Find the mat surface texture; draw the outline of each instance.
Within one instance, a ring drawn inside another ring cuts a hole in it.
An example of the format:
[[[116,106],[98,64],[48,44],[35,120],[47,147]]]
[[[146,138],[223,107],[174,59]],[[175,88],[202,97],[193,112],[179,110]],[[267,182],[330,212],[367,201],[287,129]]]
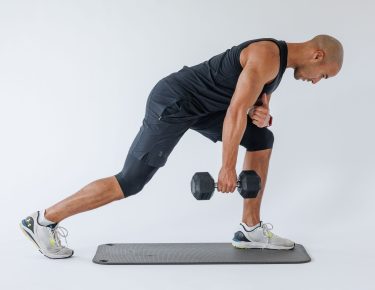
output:
[[[302,245],[296,244],[295,248],[291,250],[248,249],[241,249],[235,248],[229,243],[149,243],[145,244],[139,243],[115,243],[99,245],[96,253],[93,259],[93,263],[108,265],[137,265],[146,264],[150,265],[171,264],[257,264],[306,263],[312,260]]]

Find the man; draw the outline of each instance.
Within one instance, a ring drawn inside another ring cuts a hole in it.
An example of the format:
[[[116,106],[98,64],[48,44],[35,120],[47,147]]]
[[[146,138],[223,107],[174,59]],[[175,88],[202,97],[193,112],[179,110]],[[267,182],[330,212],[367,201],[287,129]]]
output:
[[[66,258],[73,255],[73,250],[62,245],[59,237],[66,237],[67,231],[58,224],[67,217],[102,206],[113,201],[134,195],[140,191],[160,167],[164,166],[170,153],[183,135],[189,129],[196,130],[214,142],[223,141],[222,164],[218,178],[218,192],[234,192],[237,181],[236,166],[239,144],[246,148],[243,170],[254,170],[261,176],[261,189],[256,198],[244,200],[242,221],[235,233],[232,242],[233,246],[241,248],[265,248],[285,250],[294,248],[294,242],[273,234],[269,223],[263,223],[260,219],[260,206],[267,178],[268,169],[273,143],[273,133],[268,129],[270,125],[269,103],[272,92],[278,87],[286,68],[294,68],[294,79],[301,79],[316,84],[322,79],[333,77],[340,71],[343,60],[343,47],[337,39],[327,35],[319,35],[303,43],[289,43],[271,38],[265,38],[246,41],[195,66],[185,66],[180,70],[161,79],[150,92],[142,125],[130,148],[122,171],[113,176],[93,181],[71,196],[44,210],[35,212],[21,221],[20,226],[23,231],[35,244],[42,254],[50,258]]]

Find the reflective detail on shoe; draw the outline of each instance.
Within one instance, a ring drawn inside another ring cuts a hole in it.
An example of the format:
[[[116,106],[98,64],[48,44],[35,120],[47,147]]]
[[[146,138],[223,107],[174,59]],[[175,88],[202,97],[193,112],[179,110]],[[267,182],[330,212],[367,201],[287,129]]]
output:
[[[28,217],[22,220],[22,224],[34,233],[34,219],[32,217],[28,216]]]

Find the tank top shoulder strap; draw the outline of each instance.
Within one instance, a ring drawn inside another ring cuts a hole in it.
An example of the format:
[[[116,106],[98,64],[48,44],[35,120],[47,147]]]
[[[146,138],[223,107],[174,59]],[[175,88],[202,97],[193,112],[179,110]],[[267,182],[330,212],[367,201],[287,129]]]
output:
[[[282,40],[276,40],[276,42],[275,42],[279,47],[280,61],[280,65],[279,72],[277,77],[280,78],[281,78],[285,71],[287,66],[287,64],[288,50],[286,42]]]
[[[239,59],[240,61],[240,54],[242,50],[250,44],[255,42],[264,41],[271,41],[275,43],[279,47],[280,61],[280,66],[277,78],[278,78],[283,75],[285,71],[287,63],[287,46],[285,41],[281,40],[277,40],[273,38],[260,38],[256,39],[250,40],[243,42],[235,47],[235,52],[237,63],[236,62],[237,68],[242,69]]]

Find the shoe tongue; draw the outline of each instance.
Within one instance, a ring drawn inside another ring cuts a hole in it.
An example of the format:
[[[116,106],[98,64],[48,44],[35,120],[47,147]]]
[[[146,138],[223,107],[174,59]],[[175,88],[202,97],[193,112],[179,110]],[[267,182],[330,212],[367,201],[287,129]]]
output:
[[[55,229],[55,228],[58,224],[59,223],[54,223],[46,226],[52,228],[50,229]]]

